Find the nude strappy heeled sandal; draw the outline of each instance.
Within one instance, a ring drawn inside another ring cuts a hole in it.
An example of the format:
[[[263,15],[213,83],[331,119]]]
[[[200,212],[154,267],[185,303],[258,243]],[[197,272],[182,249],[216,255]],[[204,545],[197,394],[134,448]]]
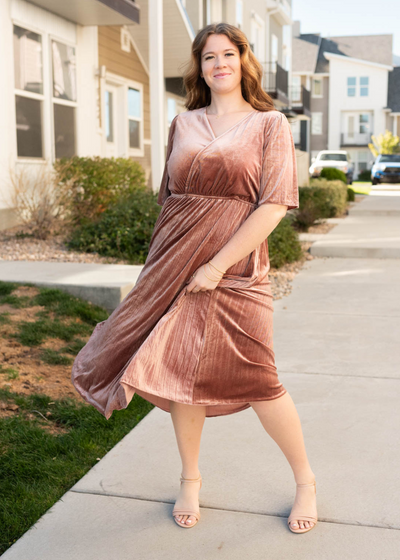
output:
[[[200,511],[194,511],[186,509],[174,509],[172,514],[176,523],[181,527],[186,528],[192,528],[197,524],[200,519]],[[175,515],[183,515],[194,516],[196,519],[195,523],[188,525],[185,523],[181,523],[176,519]],[[180,481],[182,485],[182,482],[200,482],[200,486],[199,491],[202,485],[202,480],[201,473],[197,479],[192,479],[184,478],[181,473]]]
[[[304,515],[294,512],[290,514],[287,522],[290,530],[294,533],[298,534],[307,532],[314,528],[317,524],[318,518],[313,516],[308,515]],[[314,523],[313,527],[303,528],[293,529],[290,524],[293,520],[300,521],[310,521]],[[314,486],[316,491],[316,480],[312,483],[306,484],[296,484],[297,487]]]

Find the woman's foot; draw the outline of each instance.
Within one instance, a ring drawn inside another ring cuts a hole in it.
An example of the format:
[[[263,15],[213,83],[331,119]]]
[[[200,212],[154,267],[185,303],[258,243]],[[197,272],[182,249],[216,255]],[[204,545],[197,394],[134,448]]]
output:
[[[310,484],[306,486],[296,486],[296,494],[293,506],[290,515],[292,518],[290,525],[291,529],[297,531],[312,528],[316,523],[310,520],[302,519],[300,513],[307,516],[311,516],[317,518],[316,489],[314,484],[312,484],[315,480],[315,476],[311,478],[299,480],[298,484]],[[299,512],[297,517],[295,512]]]
[[[185,509],[197,511],[199,510],[199,492],[201,484],[200,472],[197,476],[190,475],[185,475],[185,478],[196,479],[194,478],[199,478],[199,482],[194,482],[186,483],[185,481],[181,482],[179,495],[175,503],[174,509]],[[197,522],[196,517],[189,515],[174,515],[177,522],[183,525],[191,526]]]

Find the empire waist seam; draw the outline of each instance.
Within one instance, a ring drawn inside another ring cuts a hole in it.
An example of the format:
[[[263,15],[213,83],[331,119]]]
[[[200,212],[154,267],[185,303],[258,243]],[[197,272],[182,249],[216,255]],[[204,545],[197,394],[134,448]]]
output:
[[[192,197],[210,199],[228,200],[232,200],[255,207],[257,206],[257,203],[253,203],[243,200],[240,199],[236,197],[229,197],[219,196],[207,195],[192,193],[171,193],[170,196],[173,197]]]

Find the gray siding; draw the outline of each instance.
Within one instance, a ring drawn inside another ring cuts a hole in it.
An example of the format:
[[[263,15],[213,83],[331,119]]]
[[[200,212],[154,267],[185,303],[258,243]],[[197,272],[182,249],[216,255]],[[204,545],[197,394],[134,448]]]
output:
[[[311,151],[322,150],[328,149],[329,104],[329,77],[323,77],[323,98],[315,98],[311,97],[311,112],[323,112],[322,123],[322,135],[315,135],[311,134]]]

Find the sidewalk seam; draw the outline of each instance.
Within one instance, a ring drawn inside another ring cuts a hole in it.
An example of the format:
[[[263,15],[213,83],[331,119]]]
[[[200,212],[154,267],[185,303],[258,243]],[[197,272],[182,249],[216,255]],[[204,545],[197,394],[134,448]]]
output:
[[[174,505],[175,501],[170,501],[136,497],[134,496],[118,495],[114,494],[89,491],[73,490],[72,489],[68,491],[81,494],[94,495],[105,497],[112,497],[124,499],[136,500],[154,503],[158,503]],[[266,517],[287,518],[289,514],[285,515],[247,511],[217,507],[200,505],[200,509],[207,509],[215,511],[223,511],[235,513],[266,516]],[[361,527],[367,527],[400,531],[400,526],[399,528],[382,525],[376,525],[357,523],[334,521],[336,520],[324,519],[318,516],[318,522]]]

